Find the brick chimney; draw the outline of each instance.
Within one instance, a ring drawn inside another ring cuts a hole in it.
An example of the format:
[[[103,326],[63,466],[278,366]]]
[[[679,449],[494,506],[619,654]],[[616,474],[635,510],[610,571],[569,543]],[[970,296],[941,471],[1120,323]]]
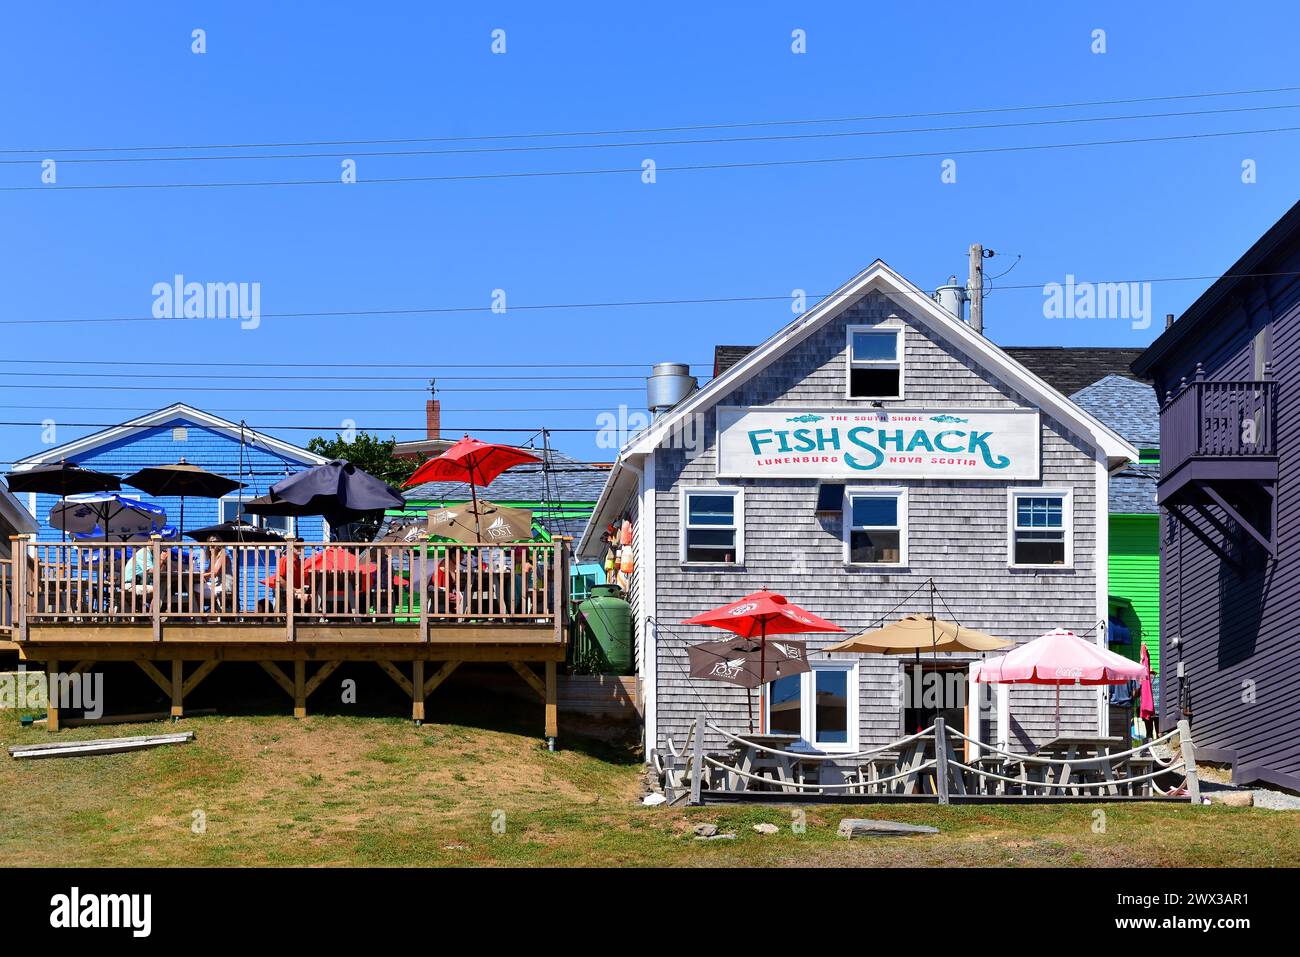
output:
[[[435,398],[426,400],[426,422],[427,438],[431,440],[440,438],[440,400]]]

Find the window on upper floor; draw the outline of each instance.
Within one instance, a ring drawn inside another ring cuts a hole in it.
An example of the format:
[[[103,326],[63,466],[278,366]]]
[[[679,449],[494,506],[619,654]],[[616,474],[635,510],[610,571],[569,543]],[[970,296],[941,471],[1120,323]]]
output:
[[[744,534],[743,492],[740,488],[706,487],[683,489],[681,499],[681,530],[680,557],[683,562],[695,564],[740,564],[743,560]]]
[[[1035,489],[1031,490],[1010,490],[1009,495],[1009,565],[1017,567],[1068,567],[1072,565],[1072,497],[1069,491]]]
[[[866,490],[849,488],[845,494],[845,562],[854,565],[904,565],[906,561],[906,548],[907,505],[905,489],[876,489]]]
[[[849,399],[895,399],[903,397],[904,329],[900,326],[848,326],[846,395]]]

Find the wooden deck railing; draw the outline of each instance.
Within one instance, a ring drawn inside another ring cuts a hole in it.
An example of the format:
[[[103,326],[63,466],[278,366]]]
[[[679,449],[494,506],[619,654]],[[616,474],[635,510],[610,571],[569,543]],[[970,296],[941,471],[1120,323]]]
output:
[[[16,576],[0,568],[0,587],[27,594],[14,620],[30,625],[75,623],[93,625],[168,623],[282,625],[291,640],[295,625],[337,623],[409,624],[413,629],[461,621],[500,625],[556,623],[567,602],[568,576],[567,542],[491,545],[384,543],[178,544],[155,539],[142,543],[64,543],[15,540],[14,556],[27,555]]]

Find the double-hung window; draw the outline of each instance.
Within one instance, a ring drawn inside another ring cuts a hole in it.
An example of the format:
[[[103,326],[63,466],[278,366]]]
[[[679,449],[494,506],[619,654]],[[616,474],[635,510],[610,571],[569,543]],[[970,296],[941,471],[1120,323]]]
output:
[[[858,674],[856,662],[831,659],[811,662],[812,670],[806,673],[780,677],[770,684],[765,700],[768,720],[767,727],[771,733],[797,735],[803,745],[822,751],[853,751],[857,749],[858,735]]]
[[[1010,506],[1009,564],[1013,566],[1044,567],[1068,567],[1072,565],[1072,497],[1069,491],[1042,489],[1014,490],[1009,491]]]
[[[848,341],[847,397],[853,399],[895,399],[903,397],[903,376],[904,332],[902,326],[850,326],[847,331]]]
[[[681,561],[693,564],[739,564],[743,562],[744,538],[743,492],[740,488],[707,487],[683,489],[681,501]]]
[[[905,565],[907,561],[906,542],[907,506],[906,490],[900,489],[886,490],[880,489],[862,490],[850,488],[845,492],[845,562],[852,565]]]

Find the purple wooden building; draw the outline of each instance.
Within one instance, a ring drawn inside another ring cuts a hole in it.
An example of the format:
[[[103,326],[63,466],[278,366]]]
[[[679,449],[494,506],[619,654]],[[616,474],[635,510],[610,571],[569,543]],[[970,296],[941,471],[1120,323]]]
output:
[[[1153,379],[1161,401],[1161,469],[1156,496],[1161,508],[1161,721],[1168,728],[1183,714],[1190,716],[1197,748],[1207,759],[1232,763],[1235,782],[1266,782],[1300,791],[1300,508],[1300,290],[1300,207],[1297,203],[1135,361],[1133,371]]]

